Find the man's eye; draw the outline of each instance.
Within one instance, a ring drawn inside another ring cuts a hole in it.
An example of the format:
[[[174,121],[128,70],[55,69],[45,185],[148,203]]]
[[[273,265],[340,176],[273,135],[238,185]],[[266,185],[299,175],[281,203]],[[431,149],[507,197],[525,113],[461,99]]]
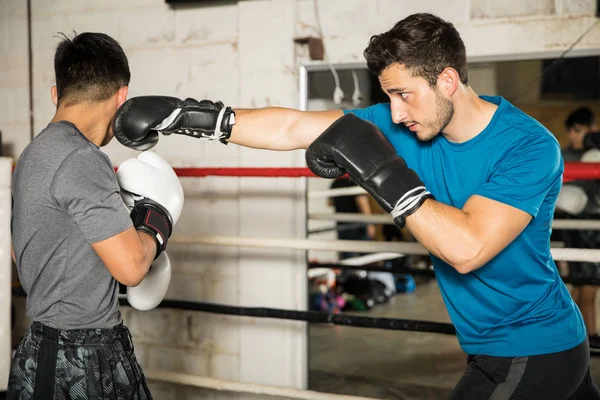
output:
[[[408,93],[404,92],[402,92],[399,94],[402,99],[406,99],[408,97]]]

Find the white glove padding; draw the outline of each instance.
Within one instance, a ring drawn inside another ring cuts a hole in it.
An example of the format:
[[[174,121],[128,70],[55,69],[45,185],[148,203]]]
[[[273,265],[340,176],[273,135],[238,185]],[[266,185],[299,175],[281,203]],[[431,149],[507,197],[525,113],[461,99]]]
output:
[[[120,165],[116,173],[119,184],[121,188],[121,197],[129,209],[132,209],[135,201],[144,198],[150,199],[164,207],[169,213],[172,220],[172,224],[175,225],[179,218],[183,207],[184,199],[184,194],[180,181],[170,164],[157,154],[150,151],[146,151],[139,154],[137,158],[132,158],[125,161]]]
[[[600,162],[600,150],[598,149],[590,149],[585,152],[582,156],[580,161],[583,162],[590,162],[595,163]]]
[[[147,274],[140,284],[134,287],[127,287],[127,299],[130,305],[134,308],[143,311],[147,311],[155,308],[161,303],[165,296],[170,283],[172,273],[170,259],[167,252],[162,252],[158,258],[154,261]]]
[[[156,243],[156,257],[166,250],[168,239],[171,235],[174,226],[178,220],[182,211],[184,195],[179,179],[170,165],[163,159],[155,153],[148,151],[138,154],[138,158],[127,159],[119,168],[117,172],[117,177],[121,190],[121,197],[128,208],[135,228],[152,236]]]
[[[556,204],[556,208],[566,212],[572,215],[579,215],[585,208],[588,202],[588,197],[585,191],[581,188],[577,186],[573,185],[565,184],[561,189]]]

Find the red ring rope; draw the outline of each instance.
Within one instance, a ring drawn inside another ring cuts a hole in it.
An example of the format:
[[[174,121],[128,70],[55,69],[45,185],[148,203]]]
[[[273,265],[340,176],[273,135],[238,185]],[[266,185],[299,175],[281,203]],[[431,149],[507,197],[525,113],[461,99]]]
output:
[[[565,162],[565,168],[563,176],[563,182],[566,182],[574,180],[589,180],[600,179],[600,163],[592,163],[570,162]]]
[[[219,167],[217,168],[174,168],[174,170],[179,177],[195,177],[218,176],[241,177],[316,177],[308,168],[253,168]]]
[[[281,168],[275,167],[208,167],[200,168],[193,167],[189,168],[174,168],[174,170],[179,177],[203,177],[212,176],[235,177],[277,177],[284,178],[313,177],[317,176],[308,168],[301,168],[285,167]],[[564,182],[575,180],[600,180],[600,163],[592,163],[566,162],[563,177]]]

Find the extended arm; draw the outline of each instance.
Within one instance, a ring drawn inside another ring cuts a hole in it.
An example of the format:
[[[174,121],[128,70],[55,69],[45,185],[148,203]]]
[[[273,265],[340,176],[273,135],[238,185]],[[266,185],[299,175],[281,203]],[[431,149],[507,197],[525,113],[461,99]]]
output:
[[[233,127],[231,135],[228,142],[248,147],[273,150],[285,150],[306,149],[326,128],[343,115],[342,110],[336,110],[317,112],[306,112],[284,108],[264,108],[262,109],[245,109],[235,110],[236,116],[236,123]]]
[[[116,138],[124,145],[139,150],[149,149],[157,143],[159,135],[179,134],[211,140],[218,140],[224,143],[229,142],[253,148],[276,150],[284,150],[305,149],[326,128],[343,115],[341,110],[317,112],[307,112],[286,108],[273,107],[258,109],[241,109],[233,110],[219,102],[214,102],[207,100],[181,99],[164,96],[142,96],[131,98],[122,105],[115,115],[112,126]]]

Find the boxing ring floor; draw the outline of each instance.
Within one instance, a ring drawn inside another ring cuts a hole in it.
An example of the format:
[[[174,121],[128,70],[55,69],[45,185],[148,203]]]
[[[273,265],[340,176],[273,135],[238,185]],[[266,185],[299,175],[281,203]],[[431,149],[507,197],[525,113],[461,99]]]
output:
[[[343,326],[328,326],[311,324],[309,330],[309,390],[394,400],[445,400],[451,390],[461,377],[466,365],[466,355],[460,348],[455,336],[429,333],[372,329],[359,329]],[[450,322],[436,282],[433,278],[427,282],[418,281],[416,291],[408,294],[400,293],[394,296],[389,303],[378,305],[367,312],[355,313],[363,316],[417,319],[427,319],[431,321]],[[591,372],[596,382],[600,382],[600,357],[591,357]],[[596,309],[600,311],[600,296],[598,296]]]

